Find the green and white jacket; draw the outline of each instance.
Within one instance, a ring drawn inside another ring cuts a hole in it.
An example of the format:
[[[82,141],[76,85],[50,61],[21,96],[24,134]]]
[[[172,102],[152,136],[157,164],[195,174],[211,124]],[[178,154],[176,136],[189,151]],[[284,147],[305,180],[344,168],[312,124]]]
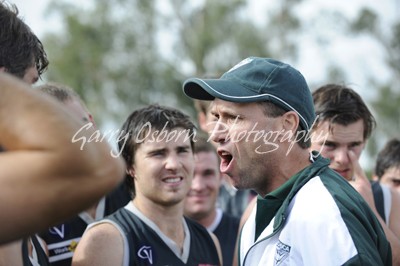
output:
[[[239,259],[240,265],[254,266],[259,265],[265,266],[272,265],[320,265],[392,265],[390,245],[385,236],[383,230],[375,216],[367,204],[356,190],[338,174],[328,167],[329,161],[319,156],[312,155],[313,163],[291,178],[281,187],[269,194],[264,198],[259,197],[256,205],[242,229],[239,242]]]

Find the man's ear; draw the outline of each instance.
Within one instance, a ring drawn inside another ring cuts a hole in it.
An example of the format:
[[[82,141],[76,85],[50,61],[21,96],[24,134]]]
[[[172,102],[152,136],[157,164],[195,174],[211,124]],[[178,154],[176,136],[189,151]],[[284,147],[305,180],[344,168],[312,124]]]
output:
[[[0,72],[6,72],[6,68],[4,67],[0,67]]]
[[[294,134],[299,126],[300,119],[297,113],[293,111],[288,111],[282,115],[282,119],[283,127],[285,130],[286,131],[292,131],[293,133]]]
[[[98,128],[96,126],[96,124],[93,117],[91,113],[88,113],[89,119],[89,121],[93,124],[94,128]]]
[[[132,177],[135,177],[135,171],[133,167],[131,167],[133,166],[129,167],[126,171],[127,174]]]

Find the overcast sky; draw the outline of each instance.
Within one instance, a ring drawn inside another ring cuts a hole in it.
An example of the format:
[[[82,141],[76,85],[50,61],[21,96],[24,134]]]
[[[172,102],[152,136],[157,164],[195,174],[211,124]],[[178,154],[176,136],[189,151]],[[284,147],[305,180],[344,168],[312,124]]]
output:
[[[391,74],[386,67],[384,60],[385,55],[380,46],[373,40],[366,36],[343,36],[330,25],[327,29],[322,20],[317,23],[312,20],[326,10],[335,10],[350,19],[355,17],[362,6],[366,6],[371,8],[381,15],[379,19],[383,29],[389,30],[389,24],[400,16],[400,0],[338,0],[334,1],[320,0],[304,0],[296,10],[305,23],[310,26],[310,30],[302,34],[299,38],[299,61],[295,62],[295,67],[303,73],[310,86],[320,86],[326,79],[326,68],[330,62],[334,62],[345,70],[348,75],[347,81],[342,81],[350,86],[362,95],[366,101],[374,97],[375,92],[369,88],[369,82],[366,77],[373,74],[375,78],[382,80],[390,79]],[[6,0],[17,5],[24,20],[40,38],[46,31],[58,31],[61,27],[61,23],[57,17],[46,14],[45,10],[50,0]],[[263,23],[267,16],[269,7],[281,3],[275,0],[251,0],[252,4],[249,8],[249,13],[259,23]],[[324,46],[316,46],[315,32],[330,41]],[[90,1],[76,0],[67,0],[81,5],[87,6]],[[203,0],[190,0],[195,3]]]
[[[352,85],[358,92],[365,95],[366,98],[371,97],[365,88],[367,85],[365,76],[371,73],[380,73],[375,75],[382,80],[390,78],[390,73],[386,70],[382,52],[376,42],[367,37],[352,38],[352,36],[341,36],[331,29],[327,30],[322,26],[314,25],[312,19],[325,9],[336,10],[350,18],[354,18],[361,6],[367,6],[372,8],[380,14],[384,14],[379,18],[386,19],[380,23],[387,24],[394,18],[399,15],[399,4],[400,0],[382,0],[378,1],[372,0],[339,0],[335,1],[317,0],[305,0],[297,10],[303,19],[309,23],[311,27],[309,32],[301,36],[299,41],[300,53],[300,58],[295,67],[299,69],[304,75],[309,83],[318,85],[325,80],[326,68],[329,63],[333,61],[339,66],[343,67],[348,74],[348,78],[345,82]],[[44,12],[50,0],[7,0],[17,5],[25,21],[40,38],[47,31],[58,31],[61,27],[61,23],[55,15],[50,16]],[[250,12],[257,22],[261,23],[266,19],[268,7],[279,2],[272,0],[252,0],[252,4],[249,9],[249,14]],[[315,31],[330,40],[329,45],[322,47],[316,47],[315,42]],[[79,5],[87,4],[91,1],[73,0],[68,0]],[[192,0],[190,1],[197,2],[202,0]]]

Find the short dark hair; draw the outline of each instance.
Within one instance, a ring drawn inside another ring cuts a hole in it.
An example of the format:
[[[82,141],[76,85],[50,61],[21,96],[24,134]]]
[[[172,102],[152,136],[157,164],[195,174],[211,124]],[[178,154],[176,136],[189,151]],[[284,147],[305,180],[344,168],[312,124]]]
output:
[[[382,176],[383,176],[388,169],[394,167],[400,167],[400,140],[398,139],[391,139],[391,140],[387,142],[383,149],[379,152],[377,157],[375,169],[375,174],[380,180]]]
[[[263,109],[264,114],[269,117],[273,117],[273,118],[281,116],[288,111],[287,111],[279,106],[269,101],[260,101],[262,102],[257,102]],[[302,131],[305,133],[302,136],[297,142],[300,147],[304,149],[306,149],[310,147],[311,146],[311,142],[310,138],[306,138],[307,135],[299,124],[298,129],[297,127],[296,133]]]
[[[22,79],[29,67],[35,66],[38,72],[39,76],[45,71],[49,63],[48,59],[41,42],[38,38],[32,31],[29,26],[24,23],[22,19],[18,17],[18,8],[13,4],[8,4],[4,1],[0,0],[0,67],[5,67],[7,72]]]
[[[121,127],[120,134],[128,134],[128,140],[124,139],[119,139],[117,143],[118,143],[119,150],[127,165],[128,169],[131,167],[135,159],[135,154],[139,146],[143,143],[142,139],[148,134],[150,130],[171,130],[177,128],[182,128],[187,131],[187,135],[190,139],[191,149],[194,150],[194,141],[196,130],[196,128],[189,116],[174,108],[153,104],[136,110],[132,112]],[[133,179],[131,176],[127,175],[126,180],[128,186],[131,190],[132,196],[135,197],[135,189]],[[151,128],[146,126],[150,124]]]
[[[364,128],[363,136],[365,141],[369,138],[373,130],[376,126],[376,122],[372,114],[360,96],[352,89],[343,85],[335,84],[328,84],[319,88],[312,93],[317,119],[314,127],[320,123],[325,121],[329,121],[330,125],[334,123],[346,126],[355,122],[361,119],[363,120]]]

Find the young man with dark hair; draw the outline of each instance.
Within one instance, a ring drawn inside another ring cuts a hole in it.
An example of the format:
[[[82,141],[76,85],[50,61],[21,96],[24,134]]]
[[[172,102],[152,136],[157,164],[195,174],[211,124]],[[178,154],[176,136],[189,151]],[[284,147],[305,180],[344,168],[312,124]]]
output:
[[[362,99],[354,90],[345,86],[337,84],[326,84],[312,93],[317,117],[313,129],[313,133],[327,135],[325,139],[313,142],[311,149],[319,151],[326,158],[330,159],[330,163],[329,167],[337,172],[352,185],[361,194],[375,214],[380,222],[391,245],[394,266],[400,263],[400,195],[386,186],[381,186],[378,182],[374,182],[372,186],[361,167],[358,161],[367,141],[371,134],[375,126],[375,119]]]
[[[35,83],[46,69],[49,63],[45,51],[41,42],[37,37],[18,15],[18,8],[14,5],[8,4],[4,1],[0,0],[0,72],[6,72],[18,77],[30,84]]]
[[[221,159],[220,170],[231,178],[233,184],[240,189],[253,189],[259,194],[256,204],[242,229],[239,239],[239,265],[391,265],[391,253],[390,246],[378,221],[366,202],[362,198],[339,174],[329,168],[329,161],[315,153],[309,153],[310,131],[315,115],[311,93],[305,80],[299,71],[289,65],[270,58],[249,57],[237,64],[218,79],[206,79],[192,78],[185,81],[183,90],[189,97],[211,101],[211,111],[215,120],[214,128],[211,137],[218,145],[217,151]]]
[[[194,166],[193,147],[195,128],[189,117],[176,109],[154,105],[150,105],[135,111],[128,117],[120,130],[126,134],[126,138],[117,143],[127,164],[127,180],[134,199],[124,207],[105,219],[90,226],[83,236],[73,258],[73,265],[221,265],[219,242],[215,236],[211,234],[202,226],[183,216],[184,206],[184,200],[189,190],[193,175]]]
[[[400,192],[400,139],[390,139],[385,145],[382,150],[378,154],[374,174],[374,180],[378,180],[382,184],[384,184]]]

